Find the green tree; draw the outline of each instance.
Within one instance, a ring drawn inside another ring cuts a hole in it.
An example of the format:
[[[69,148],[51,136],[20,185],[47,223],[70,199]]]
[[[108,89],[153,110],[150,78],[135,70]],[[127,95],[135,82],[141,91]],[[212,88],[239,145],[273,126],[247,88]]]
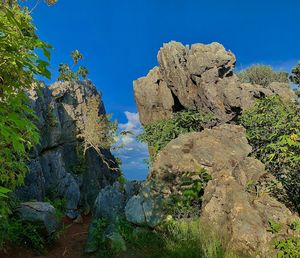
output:
[[[273,96],[258,101],[254,107],[244,112],[240,118],[240,122],[247,130],[247,137],[253,148],[253,154],[266,165],[267,170],[273,174],[282,183],[288,194],[290,202],[300,212],[300,178],[299,174],[300,162],[300,111],[298,103],[285,103],[277,96]],[[284,196],[282,199],[288,204]]]
[[[33,121],[35,116],[28,104],[28,98],[25,91],[35,86],[35,75],[41,75],[50,78],[50,73],[47,68],[50,57],[50,46],[39,39],[35,32],[35,28],[27,7],[21,8],[16,1],[8,1],[0,6],[0,185],[12,189],[23,183],[24,177],[27,170],[25,163],[27,159],[27,155],[30,148],[38,142],[39,138],[38,131]],[[42,50],[46,59],[39,58],[35,51],[38,49]]]
[[[297,85],[300,85],[300,62],[298,62],[296,66],[293,68],[292,69],[291,74],[289,78],[290,78],[291,82]]]
[[[284,72],[274,72],[271,66],[261,65],[254,65],[249,68],[244,70],[243,70],[237,74],[240,79],[243,83],[249,83],[263,85],[261,86],[267,87],[270,83],[275,82],[289,83],[288,75],[288,73]]]
[[[88,73],[89,73],[86,67],[82,66],[79,66],[78,70],[75,72],[72,71],[79,61],[83,59],[83,55],[77,50],[71,52],[71,56],[73,60],[73,64],[71,67],[67,64],[60,64],[59,67],[59,75],[58,80],[61,81],[74,81],[79,80],[81,79],[79,78],[86,79]]]

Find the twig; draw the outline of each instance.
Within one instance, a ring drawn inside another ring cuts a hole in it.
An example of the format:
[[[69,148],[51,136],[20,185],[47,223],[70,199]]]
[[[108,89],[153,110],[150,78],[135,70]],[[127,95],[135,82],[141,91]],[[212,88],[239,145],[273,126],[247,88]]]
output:
[[[40,0],[37,0],[34,6],[30,11],[29,14],[31,14],[36,8],[39,4],[40,2]]]

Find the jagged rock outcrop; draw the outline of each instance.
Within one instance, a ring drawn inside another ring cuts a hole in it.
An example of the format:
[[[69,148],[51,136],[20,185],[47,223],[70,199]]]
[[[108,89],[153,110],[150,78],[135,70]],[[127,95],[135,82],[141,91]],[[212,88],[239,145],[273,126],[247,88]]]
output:
[[[171,42],[163,45],[158,54],[158,58],[159,66],[150,71],[148,75],[139,79],[134,82],[134,94],[140,117],[141,123],[145,125],[162,119],[171,117],[173,113],[186,109],[198,110],[207,113],[212,112],[220,122],[227,122],[231,120],[242,111],[251,106],[256,99],[274,94],[279,94],[283,99],[288,100],[297,98],[294,92],[290,89],[288,84],[281,83],[274,83],[265,88],[259,85],[245,84],[241,83],[238,78],[233,72],[236,61],[234,54],[227,50],[219,43],[206,44],[195,44],[189,47],[177,42]]]
[[[92,206],[100,190],[115,181],[119,174],[107,166],[93,149],[89,149],[84,157],[80,150],[81,143],[77,136],[83,130],[85,123],[84,108],[91,97],[99,94],[93,84],[87,80],[83,82],[57,82],[47,88],[42,82],[39,89],[32,89],[29,93],[31,104],[38,117],[38,126],[41,136],[40,143],[30,155],[30,161],[28,165],[30,171],[25,180],[25,186],[20,188],[16,191],[18,197],[23,201],[34,200],[42,201],[45,197],[52,198],[64,198],[66,201],[67,215],[72,218],[77,216],[76,211],[79,205],[87,209]],[[108,160],[115,160],[109,150],[105,150],[105,155]],[[99,114],[105,114],[105,109],[102,101],[99,106]]]
[[[229,241],[230,247],[242,255],[253,257],[275,257],[273,243],[274,239],[287,237],[291,233],[288,225],[300,218],[294,214],[283,204],[270,195],[267,188],[261,188],[249,187],[263,182],[267,178],[273,178],[270,174],[266,172],[262,163],[254,158],[248,156],[252,150],[247,141],[244,127],[226,124],[199,132],[184,134],[173,140],[159,153],[148,176],[148,182],[154,182],[160,187],[152,191],[157,191],[166,198],[177,191],[178,185],[186,172],[198,174],[199,168],[204,168],[212,178],[205,189],[203,199],[201,214],[201,221]],[[276,235],[269,232],[269,221],[274,221],[283,227]]]

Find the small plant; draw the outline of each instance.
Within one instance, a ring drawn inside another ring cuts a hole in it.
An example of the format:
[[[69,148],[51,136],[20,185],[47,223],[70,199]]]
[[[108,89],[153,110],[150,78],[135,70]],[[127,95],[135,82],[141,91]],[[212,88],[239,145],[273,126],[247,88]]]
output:
[[[87,161],[85,156],[83,147],[81,144],[77,144],[75,148],[76,157],[76,161],[70,167],[71,172],[76,175],[82,175],[87,169]]]
[[[298,220],[296,220],[292,222],[289,226],[291,229],[295,231],[300,229],[300,221]]]
[[[292,237],[290,238],[277,241],[276,241],[274,245],[276,250],[278,250],[277,254],[277,258],[295,258],[300,257],[300,238],[298,237]]]
[[[47,109],[46,112],[46,120],[49,125],[51,126],[49,127],[56,127],[58,123],[58,121],[54,113],[54,109],[53,105],[49,104]]]
[[[107,220],[103,218],[100,218],[94,221],[93,222],[93,227],[92,234],[94,239],[93,244],[94,246],[95,244],[98,248],[105,242],[104,233],[104,229],[106,228],[107,224]]]
[[[165,204],[166,209],[165,212],[177,218],[195,217],[200,215],[200,213],[202,202],[202,197],[204,193],[204,190],[207,184],[211,179],[211,177],[204,168],[200,168],[199,171],[193,172],[184,172],[181,177],[182,181],[179,187],[176,191],[176,193],[172,194]]]
[[[271,234],[279,233],[282,228],[282,225],[281,224],[276,222],[273,220],[269,220],[269,229],[268,227],[267,231],[273,233]]]

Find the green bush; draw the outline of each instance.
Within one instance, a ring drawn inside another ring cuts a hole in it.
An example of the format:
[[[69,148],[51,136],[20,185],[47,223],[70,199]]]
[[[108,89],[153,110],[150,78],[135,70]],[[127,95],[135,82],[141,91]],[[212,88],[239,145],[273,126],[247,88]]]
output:
[[[290,78],[291,82],[297,85],[300,85],[300,62],[298,62],[296,66],[292,68],[291,74],[289,78]]]
[[[270,83],[275,82],[289,83],[288,75],[288,73],[284,72],[274,72],[271,66],[261,65],[254,65],[249,68],[241,71],[237,74],[240,79],[243,83],[249,83],[263,85],[261,86],[267,87]]]
[[[169,119],[162,120],[158,122],[144,126],[144,132],[138,136],[138,139],[143,142],[147,143],[149,148],[151,159],[155,158],[156,154],[163,148],[172,140],[176,138],[181,134],[190,132],[199,131],[203,130],[206,125],[215,123],[215,120],[212,115],[205,115],[196,111],[188,110],[180,112],[174,114],[173,118]]]
[[[12,190],[23,183],[27,168],[25,164],[30,148],[37,144],[39,139],[39,135],[36,127],[33,122],[35,116],[28,105],[28,98],[24,91],[32,87],[35,81],[34,77],[38,75],[44,76],[50,79],[50,73],[47,69],[48,63],[50,59],[50,46],[40,40],[36,34],[34,25],[28,9],[20,7],[16,1],[9,1],[11,4],[0,4],[0,54],[1,58],[0,69],[0,185],[8,188]],[[37,57],[36,50],[42,51],[47,61]]]
[[[196,217],[200,216],[201,207],[202,203],[202,197],[204,193],[204,190],[207,184],[211,179],[211,177],[203,167],[199,171],[191,172],[184,172],[181,177],[182,179],[178,187],[174,193],[166,200],[165,205],[165,213],[171,215],[176,219]]]
[[[299,212],[300,208],[300,180],[298,171],[300,167],[300,110],[297,103],[285,103],[277,96],[273,96],[258,101],[254,107],[244,112],[239,119],[239,121],[247,130],[247,137],[253,148],[253,155],[264,163],[265,163],[267,170],[277,177],[278,181],[282,183],[289,197],[289,199],[293,205]]]
[[[275,249],[278,250],[277,257],[280,258],[293,258],[300,257],[300,237],[290,237],[292,238],[284,239],[280,240],[275,242]]]

